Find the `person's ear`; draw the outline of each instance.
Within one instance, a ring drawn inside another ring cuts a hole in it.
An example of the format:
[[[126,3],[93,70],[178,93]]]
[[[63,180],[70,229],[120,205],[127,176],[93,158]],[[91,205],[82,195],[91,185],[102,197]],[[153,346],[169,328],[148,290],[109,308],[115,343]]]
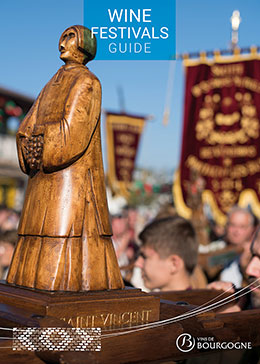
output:
[[[175,254],[173,254],[168,257],[170,265],[171,271],[172,275],[173,274],[179,271],[183,268],[184,262],[183,264],[183,259],[179,256]]]

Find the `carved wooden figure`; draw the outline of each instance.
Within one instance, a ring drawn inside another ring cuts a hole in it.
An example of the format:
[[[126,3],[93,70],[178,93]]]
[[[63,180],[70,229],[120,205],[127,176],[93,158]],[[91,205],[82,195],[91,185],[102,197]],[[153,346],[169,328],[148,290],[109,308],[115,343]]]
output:
[[[77,25],[66,29],[61,36],[59,44],[60,57],[65,63],[45,86],[19,128],[17,135],[18,154],[20,166],[23,172],[30,175],[18,232],[19,238],[6,282],[17,285],[51,291],[59,290],[66,291],[117,289],[124,288],[111,238],[112,233],[109,218],[106,196],[101,148],[100,131],[101,90],[100,81],[88,69],[85,64],[94,58],[96,53],[96,39],[91,37],[90,29]]]

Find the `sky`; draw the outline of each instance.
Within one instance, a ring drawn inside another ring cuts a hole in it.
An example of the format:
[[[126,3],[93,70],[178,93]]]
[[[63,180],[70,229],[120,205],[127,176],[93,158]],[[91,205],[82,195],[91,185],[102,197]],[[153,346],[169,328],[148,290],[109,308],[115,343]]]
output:
[[[118,93],[119,86],[123,91],[126,112],[145,116],[152,115],[152,120],[147,121],[139,149],[137,163],[139,167],[153,169],[157,171],[165,170],[170,171],[175,169],[179,165],[182,135],[182,128],[184,85],[184,71],[181,61],[94,61],[89,64],[90,69],[100,79],[103,91],[102,102],[102,109],[110,111],[120,111],[120,105]],[[2,0],[0,11],[1,46],[0,51],[0,86],[35,98],[43,87],[63,63],[59,58],[58,43],[61,33],[68,27],[75,24],[83,24],[83,0]],[[219,49],[226,49],[230,46],[231,36],[231,29],[230,18],[234,10],[239,10],[242,20],[239,30],[239,47],[245,47],[255,45],[260,45],[260,24],[259,20],[260,0],[196,0],[176,0],[176,53],[183,53]],[[163,126],[162,121],[165,104],[167,98],[168,78],[170,68],[173,73],[173,89],[169,104],[170,108],[170,115],[168,127]],[[103,153],[106,166],[106,157],[104,131],[104,117],[102,117],[103,139]],[[109,1],[97,1],[97,6],[108,7]]]

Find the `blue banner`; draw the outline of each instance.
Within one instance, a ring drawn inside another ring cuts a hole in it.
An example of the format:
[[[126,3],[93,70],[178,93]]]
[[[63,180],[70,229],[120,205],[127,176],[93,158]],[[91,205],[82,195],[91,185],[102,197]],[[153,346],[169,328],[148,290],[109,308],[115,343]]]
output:
[[[168,60],[175,59],[176,19],[176,11],[175,0],[165,0],[161,2],[153,0],[127,0],[123,1],[115,0],[110,0],[105,3],[84,0],[84,26],[90,29],[97,39],[97,60]]]

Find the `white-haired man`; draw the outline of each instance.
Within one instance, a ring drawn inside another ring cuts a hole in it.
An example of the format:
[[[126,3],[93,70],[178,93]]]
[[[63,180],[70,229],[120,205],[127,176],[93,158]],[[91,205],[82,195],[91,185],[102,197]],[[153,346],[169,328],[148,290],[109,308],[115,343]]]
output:
[[[226,309],[221,312],[227,312],[237,311],[243,309],[260,308],[260,226],[259,226],[254,236],[250,245],[250,259],[245,270],[248,277],[249,288],[250,290],[249,299],[246,301],[242,298],[232,306],[228,307],[228,311]],[[230,293],[235,293],[235,287],[232,282],[216,281],[209,284],[207,288],[226,291]]]
[[[233,246],[242,252],[235,260],[231,261],[227,267],[221,272],[220,277],[220,281],[226,281],[234,283],[238,287],[243,286],[243,282],[246,278],[245,270],[250,259],[250,247],[251,241],[255,228],[254,222],[255,222],[254,217],[249,210],[239,207],[234,207],[230,212],[228,216],[228,220],[226,228],[226,234],[225,239],[226,243]]]

